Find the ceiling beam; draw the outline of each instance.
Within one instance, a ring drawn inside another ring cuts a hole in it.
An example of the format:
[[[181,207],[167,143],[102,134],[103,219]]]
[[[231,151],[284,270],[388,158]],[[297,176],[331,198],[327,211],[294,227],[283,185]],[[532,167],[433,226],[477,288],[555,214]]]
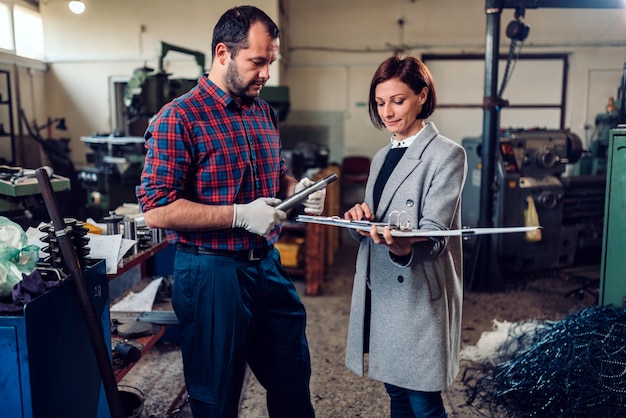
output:
[[[529,9],[542,8],[581,8],[604,9],[621,9],[626,8],[626,0],[502,0],[502,8],[525,8]]]

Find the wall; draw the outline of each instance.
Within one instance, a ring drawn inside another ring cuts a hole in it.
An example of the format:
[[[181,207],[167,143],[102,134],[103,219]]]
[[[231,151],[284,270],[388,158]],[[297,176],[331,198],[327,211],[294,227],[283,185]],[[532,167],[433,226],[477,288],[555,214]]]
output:
[[[311,2],[287,1],[287,19],[285,31],[288,35],[288,52],[285,57],[286,75],[292,94],[292,110],[310,112],[329,110],[343,114],[344,124],[342,143],[343,153],[371,155],[389,139],[389,134],[374,129],[369,121],[366,105],[370,80],[376,66],[400,44],[406,44],[406,53],[413,55],[444,53],[484,53],[486,18],[483,0],[389,0],[382,3],[375,0],[320,0]],[[621,79],[626,51],[626,10],[576,9],[544,9],[527,9],[524,21],[530,28],[529,36],[522,49],[522,53],[569,53],[569,78],[566,107],[566,126],[583,138],[592,131],[595,115],[603,111],[609,96],[615,96]],[[482,134],[482,111],[478,110],[465,120],[436,111],[433,118],[441,132],[460,142],[463,136],[477,136]],[[512,76],[514,81],[541,96],[541,68],[531,77],[523,80],[514,78],[523,74],[519,71]],[[509,40],[505,35],[506,26],[513,18],[514,10],[504,9],[501,18],[501,53],[508,53]],[[439,94],[446,97],[459,93],[447,91],[442,74],[433,73]],[[475,78],[472,88],[481,92],[476,101],[482,103],[484,71]],[[465,70],[458,67],[459,75]],[[403,26],[397,23],[402,18]],[[500,66],[500,77],[504,69]]]
[[[285,123],[294,130],[315,124],[327,131],[332,160],[339,161],[346,154],[371,155],[388,141],[388,133],[374,129],[369,121],[366,104],[370,78],[378,64],[401,45],[407,53],[419,56],[424,53],[484,53],[486,17],[483,0],[388,0],[383,3],[376,0],[261,0],[249,2],[262,8],[280,24],[283,32],[281,62],[273,68],[272,84],[285,84],[290,87],[291,111]],[[112,131],[113,127],[110,85],[113,79],[129,77],[134,69],[146,65],[156,69],[160,41],[205,52],[209,67],[211,30],[220,13],[233,5],[232,0],[174,2],[163,0],[85,0],[88,8],[82,16],[71,15],[63,0],[47,0],[41,5],[49,70],[45,74],[45,90],[32,92],[25,86],[23,106],[30,118],[66,117],[71,138],[72,158],[79,166],[85,163],[86,148],[80,141],[80,136]],[[532,29],[522,51],[529,53],[568,53],[570,58],[566,125],[582,137],[592,130],[595,115],[603,110],[608,96],[615,95],[621,78],[626,50],[626,14],[625,10],[555,9],[526,10],[525,23]],[[436,112],[433,118],[442,132],[459,141],[467,126],[467,135],[481,135],[474,126],[482,127],[482,112],[478,111],[468,121],[458,120]],[[172,52],[166,58],[166,69],[176,77],[197,77],[198,69],[193,57]],[[504,35],[505,26],[513,17],[513,9],[502,11],[501,52],[507,53],[509,40]],[[537,78],[515,81],[541,94]],[[436,85],[442,95],[455,94],[446,90],[446,82]],[[484,81],[481,73],[474,81],[482,93]]]

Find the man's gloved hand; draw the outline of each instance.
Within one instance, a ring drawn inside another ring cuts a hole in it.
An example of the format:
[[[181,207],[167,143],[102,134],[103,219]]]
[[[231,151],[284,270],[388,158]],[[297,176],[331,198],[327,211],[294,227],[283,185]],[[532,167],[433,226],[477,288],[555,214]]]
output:
[[[309,195],[305,201],[301,204],[304,206],[304,212],[308,214],[315,215],[321,215],[323,211],[326,193],[326,189],[324,188],[313,193]],[[295,187],[294,193],[297,193],[306,188],[314,184],[314,182],[308,178],[304,176],[300,181]]]
[[[287,218],[286,212],[277,209],[273,206],[279,203],[282,200],[274,198],[259,198],[248,204],[234,204],[234,212],[232,228],[243,228],[252,233],[262,236],[266,235],[277,225],[283,220]]]

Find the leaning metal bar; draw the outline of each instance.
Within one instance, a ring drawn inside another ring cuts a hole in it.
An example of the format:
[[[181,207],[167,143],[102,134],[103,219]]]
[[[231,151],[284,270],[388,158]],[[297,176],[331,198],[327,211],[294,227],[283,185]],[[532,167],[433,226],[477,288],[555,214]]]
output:
[[[65,223],[57,207],[53,190],[48,173],[44,168],[38,168],[35,173],[50,217],[66,264],[71,271],[78,301],[84,318],[104,386],[112,418],[125,418],[125,414],[118,390],[102,328],[88,293],[80,264],[71,237],[66,234]]]

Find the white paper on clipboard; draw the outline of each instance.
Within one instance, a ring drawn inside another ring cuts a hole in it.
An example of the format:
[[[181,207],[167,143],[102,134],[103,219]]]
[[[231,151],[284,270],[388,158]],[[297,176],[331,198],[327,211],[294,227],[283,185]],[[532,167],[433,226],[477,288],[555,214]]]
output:
[[[451,230],[423,230],[417,229],[403,230],[392,227],[390,231],[392,236],[403,237],[425,237],[448,236],[468,236],[489,234],[518,233],[540,229],[541,226],[522,226],[518,227],[476,228],[467,228]],[[359,221],[342,219],[335,216],[330,217],[307,215],[300,215],[296,217],[296,222],[313,223],[365,231],[369,231],[375,224],[381,233],[388,224],[384,222],[379,222]]]

